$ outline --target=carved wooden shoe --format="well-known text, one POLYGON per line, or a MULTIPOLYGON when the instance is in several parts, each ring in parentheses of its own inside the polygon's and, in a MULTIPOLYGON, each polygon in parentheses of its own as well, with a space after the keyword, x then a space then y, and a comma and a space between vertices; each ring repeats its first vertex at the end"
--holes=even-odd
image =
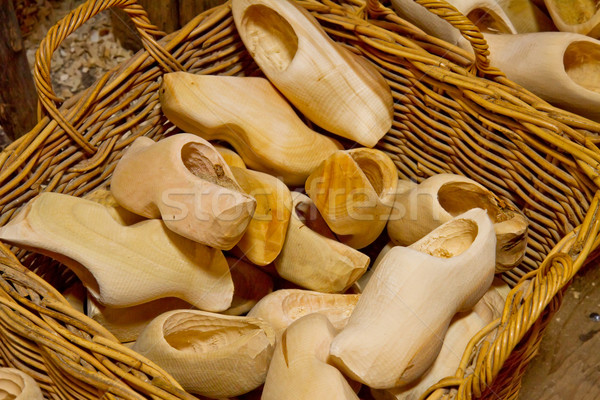
POLYGON ((526 217, 518 211, 500 207, 491 192, 477 182, 463 176, 451 174, 439 174, 431 177, 409 190, 400 194, 396 198, 395 211, 403 211, 392 214, 388 223, 388 233, 394 244, 406 246, 411 244, 423 237, 437 227, 469 209, 478 207, 487 210, 488 214, 494 223, 497 240, 496 265, 496 272, 502 272, 511 269, 519 264, 524 256, 527 243, 528 223, 526 217))
POLYGON ((333 232, 338 235, 340 241, 354 248, 360 249, 372 243, 381 233, 385 227, 392 209, 398 180, 397 170, 392 160, 384 153, 378 150, 362 148, 336 152, 322 163, 308 178, 305 185, 307 193, 333 232))
POLYGON ((356 294, 339 294, 323 293, 305 290, 295 289, 280 289, 266 296, 256 304, 248 314, 249 317, 261 318, 270 324, 273 328, 278 338, 291 323, 304 316, 313 313, 319 313, 325 315, 335 328, 339 330, 346 326, 346 324, 360 296, 356 294))
POLYGON ((180 299, 172 297, 158 299, 145 303, 130 307, 115 308, 102 305, 93 296, 88 296, 86 315, 93 319, 102 325, 116 337, 121 343, 137 341, 138 336, 153 319, 165 312, 180 309, 190 309, 195 308, 188 303, 180 299))
POLYGON ((233 294, 233 284, 227 263, 221 251, 213 249, 178 235, 169 230, 161 220, 146 220, 130 226, 123 226, 112 217, 105 207, 92 201, 57 193, 45 192, 31 200, 16 218, 0 229, 0 239, 16 245, 50 256, 71 268, 85 285, 89 293, 104 305, 114 307, 128 307, 165 297, 178 297, 201 309, 212 311, 224 311, 230 306, 233 294))
POLYGON ((267 376, 261 400, 303 400, 314 399, 343 400, 359 400, 358 396, 354 392, 342 374, 334 367, 327 363, 329 346, 337 332, 326 317, 321 314, 309 314, 292 323, 283 334, 283 339, 278 342, 274 352, 267 376))
MULTIPOLYGON (((155 318, 165 312, 180 309, 193 309, 192 305, 178 298, 163 298, 131 307, 119 308, 107 307, 97 302, 92 296, 88 296, 87 303, 87 315, 98 322, 106 328, 122 342, 130 342, 135 341, 146 326, 155 318)), ((229 266, 234 288, 233 297, 230 308, 220 313, 228 315, 239 315, 247 312, 262 298, 272 291, 273 284, 271 279, 268 275, 257 268, 239 260, 227 257, 227 262, 229 266)))
POLYGON ((0 391, 3 399, 20 400, 44 400, 44 397, 38 384, 31 376, 15 368, 0 368, 0 391))
POLYGON ((594 120, 600 121, 600 41, 579 34, 563 32, 542 32, 516 35, 485 35, 490 49, 490 63, 506 73, 507 77, 552 104, 594 120))
POLYGON ((265 78, 198 75, 181 72, 177 72, 164 75, 160 96, 162 110, 169 120, 180 128, 209 140, 222 140, 228 142, 242 158, 246 165, 250 168, 276 176, 289 185, 302 185, 310 173, 327 157, 342 147, 340 143, 316 132, 307 127, 277 90, 265 78))
POLYGON ((422 375, 431 365, 439 352, 441 343, 437 338, 444 336, 451 320, 457 312, 467 311, 474 306, 490 287, 494 276, 495 240, 493 224, 483 209, 473 209, 444 224, 408 248, 399 246, 392 248, 384 257, 366 286, 346 326, 332 343, 330 351, 333 363, 348 376, 373 388, 386 389, 408 384, 422 375))
POLYGON ((193 310, 176 310, 163 314, 152 321, 140 335, 133 348, 137 352, 153 361, 172 375, 187 391, 212 398, 220 398, 240 395, 249 392, 264 383, 275 345, 275 335, 271 327, 262 320, 254 318, 222 315, 193 310))
POLYGON ((393 100, 389 86, 374 67, 331 40, 312 16, 305 10, 288 0, 232 0, 232 13, 239 34, 249 52, 264 73, 277 89, 309 119, 326 130, 372 148, 391 128, 393 116, 393 100))
POLYGON ((281 252, 274 262, 276 270, 281 277, 302 287, 319 292, 334 293, 344 292, 366 271, 370 259, 362 253, 344 244, 311 229, 309 225, 320 224, 323 233, 327 235, 328 229, 310 198, 298 192, 292 192, 293 208, 285 243, 281 252))
POLYGON ((526 33, 539 32, 556 31, 557 29, 552 21, 535 3, 530 0, 497 0, 497 2, 502 9, 504 11, 515 28, 517 33, 526 33))
POLYGON ((441 39, 468 52, 473 53, 472 47, 469 41, 462 36, 459 31, 446 21, 429 11, 424 7, 412 0, 391 0, 392 7, 398 16, 410 22, 431 36, 441 39))
POLYGON ((148 138, 139 137, 125 153, 115 169, 111 183, 111 191, 116 199, 124 208, 148 218, 162 218, 168 228, 184 237, 212 247, 226 250, 230 249, 239 241, 252 217, 256 204, 255 200, 242 191, 224 160, 211 144, 203 139, 190 134, 180 134, 155 142, 148 138))
POLYGON ((552 19, 557 27, 560 31, 577 33, 595 38, 600 37, 600 4, 593 0, 545 0, 545 4, 552 19))
POLYGON ((439 354, 429 370, 415 382, 406 386, 385 390, 372 390, 373 397, 377 400, 395 399, 400 400, 418 400, 425 391, 442 379, 455 374, 460 364, 461 358, 470 340, 482 329, 502 314, 504 300, 495 289, 491 287, 471 311, 456 314, 450 323, 448 330, 443 340, 443 344, 439 354))
POLYGON ((280 252, 284 244, 291 215, 292 207, 292 198, 289 190, 283 182, 272 176, 261 172, 233 167, 232 171, 237 181, 244 191, 256 200, 257 206, 252 218, 244 234, 236 246, 236 253, 241 254, 254 264, 260 266, 265 266, 273 262, 280 252))
POLYGON ((387 243, 380 252, 370 268, 356 283, 361 293, 363 291, 376 270, 381 261, 390 250, 395 246, 392 241, 387 243))

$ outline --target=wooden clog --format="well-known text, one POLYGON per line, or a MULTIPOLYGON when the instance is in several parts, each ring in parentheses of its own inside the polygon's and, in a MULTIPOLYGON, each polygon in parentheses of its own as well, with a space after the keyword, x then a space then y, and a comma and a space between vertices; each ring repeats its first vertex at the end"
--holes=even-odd
POLYGON ((306 315, 313 313, 319 313, 325 315, 335 328, 339 330, 345 326, 359 298, 359 294, 335 294, 296 289, 280 289, 266 296, 253 307, 248 314, 248 316, 263 319, 271 325, 278 337, 282 334, 289 325, 298 319, 306 315))
POLYGON ((260 319, 216 314, 193 310, 175 310, 163 314, 153 320, 140 335, 132 349, 153 361, 172 375, 182 386, 187 391, 213 398, 236 396, 249 392, 264 383, 275 345, 275 335, 271 327, 260 319))
POLYGON ((104 306, 96 300, 92 296, 88 296, 87 303, 86 315, 93 319, 102 325, 116 337, 120 342, 133 342, 137 339, 139 335, 152 320, 165 312, 180 309, 193 309, 194 307, 188 303, 180 299, 172 297, 158 299, 145 303, 130 307, 117 308, 104 306))
POLYGON ((252 217, 257 202, 242 191, 224 160, 211 144, 203 139, 191 134, 179 134, 157 142, 145 137, 137 138, 117 164, 111 180, 111 192, 120 205, 133 212, 148 218, 162 218, 166 226, 179 235, 214 248, 229 250, 239 241, 252 217))
POLYGON ((472 310, 456 314, 450 323, 448 330, 444 338, 440 352, 430 369, 421 377, 410 385, 386 390, 372 390, 373 397, 377 400, 418 400, 425 391, 442 379, 455 374, 460 364, 461 358, 469 342, 479 331, 501 315, 505 299, 500 296, 495 288, 490 288, 472 310))
POLYGON ((556 31, 557 29, 551 19, 531 0, 497 0, 497 2, 502 9, 504 11, 515 28, 517 33, 526 33, 539 32, 556 31))
POLYGON ((442 343, 437 339, 444 336, 455 313, 469 310, 479 301, 491 285, 494 275, 495 253, 495 236, 492 222, 483 209, 472 209, 439 227, 410 247, 395 246, 385 255, 361 295, 347 325, 332 343, 330 351, 332 362, 349 377, 376 389, 387 389, 409 384, 419 378, 431 365, 439 353, 442 343))
MULTIPOLYGON (((429 34, 459 47, 468 52, 473 53, 472 46, 468 40, 463 37, 458 29, 442 18, 429 11, 423 6, 414 2, 414 0, 392 0, 392 6, 399 16, 411 22, 429 34)), ((497 2, 493 0, 448 0, 447 2, 453 6, 462 14, 471 20, 481 31, 511 34, 517 33, 517 29, 513 25, 510 19, 497 2)))
POLYGON ((292 211, 292 199, 289 189, 282 181, 266 173, 233 167, 232 172, 242 189, 256 200, 257 206, 252 218, 244 234, 237 244, 235 252, 242 255, 255 265, 265 266, 273 262, 280 252, 284 244, 292 211))
POLYGON ((339 370, 327 363, 329 346, 337 332, 326 317, 322 314, 314 313, 303 317, 292 323, 285 331, 281 340, 277 343, 268 372, 261 399, 266 400, 306 400, 310 399, 345 400, 360 400, 339 370))
POLYGON ((392 214, 388 223, 388 233, 394 244, 406 246, 416 242, 437 227, 469 209, 478 207, 487 210, 488 214, 494 223, 497 238, 496 269, 497 273, 511 269, 520 263, 526 251, 528 231, 528 221, 523 214, 515 210, 501 207, 491 192, 477 182, 463 176, 451 174, 439 174, 426 179, 420 184, 396 196, 396 200, 392 214))
POLYGON ((342 147, 339 142, 316 132, 306 126, 278 91, 265 78, 200 75, 196 75, 182 72, 164 74, 162 86, 159 92, 162 110, 169 120, 180 128, 208 140, 223 140, 230 144, 242 158, 246 165, 250 168, 276 176, 289 185, 302 185, 310 173, 326 158, 342 147))
POLYGON ((600 38, 600 4, 594 0, 545 0, 545 4, 552 19, 560 31, 577 33, 595 38, 600 38))
POLYGON ((30 200, 26 207, 9 223, 0 229, 0 239, 18 246, 47 255, 63 263, 74 271, 86 287, 89 293, 104 305, 114 307, 128 307, 165 297, 178 297, 201 309, 212 311, 223 311, 230 306, 233 295, 233 284, 227 263, 221 251, 213 249, 178 235, 169 230, 161 220, 146 220, 130 226, 124 226, 117 222, 105 207, 92 201, 57 193, 45 192, 30 200))
POLYGON ((359 148, 346 151, 338 151, 324 161, 308 178, 305 184, 306 191, 309 196, 332 231, 337 235, 341 242, 358 249, 365 247, 373 242, 381 233, 385 227, 393 207, 398 179, 397 170, 392 160, 384 153, 378 150, 363 148, 359 148))
POLYGON ((348 246, 311 229, 308 224, 315 224, 315 220, 321 220, 317 223, 323 230, 328 229, 310 198, 298 192, 292 192, 293 206, 292 213, 285 242, 279 255, 274 262, 276 270, 281 277, 304 288, 325 293, 341 293, 348 289, 367 269, 370 259, 362 253, 348 246))
POLYGON ((600 121, 600 41, 580 34, 564 32, 542 32, 516 35, 485 35, 490 51, 490 63, 506 73, 507 77, 552 104, 596 121, 600 121))
POLYGON ((307 11, 288 0, 232 0, 232 14, 239 34, 250 54, 270 81, 299 111, 316 124, 330 132, 355 141, 367 147, 373 147, 391 128, 393 116, 393 100, 389 86, 373 65, 362 60, 346 49, 332 41, 314 18, 307 11))
POLYGON ((3 399, 12 400, 44 400, 44 397, 38 384, 31 376, 15 368, 0 368, 0 393, 3 399))

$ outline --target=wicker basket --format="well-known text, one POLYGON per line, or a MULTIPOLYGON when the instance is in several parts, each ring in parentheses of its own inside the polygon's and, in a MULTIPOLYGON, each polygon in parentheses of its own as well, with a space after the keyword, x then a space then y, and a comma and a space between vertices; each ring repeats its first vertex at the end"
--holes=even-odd
MULTIPOLYGON (((502 276, 513 286, 502 317, 471 340, 458 371, 424 393, 422 398, 437 399, 442 397, 516 399, 524 369, 535 353, 548 320, 557 309, 566 286, 599 243, 598 148, 600 125, 553 107, 513 83, 488 65, 486 44, 476 27, 442 0, 416 0, 420 4, 454 24, 473 45, 476 56, 427 35, 375 0, 313 0, 297 2, 310 11, 334 39, 373 63, 389 82, 395 99, 395 119, 392 130, 378 145, 395 160, 400 177, 420 181, 435 173, 450 172, 471 177, 495 192, 507 205, 520 209, 531 219, 527 256, 521 267, 502 276)), ((157 41, 161 34, 148 20, 144 11, 132 0, 89 0, 50 30, 37 55, 35 74, 42 110, 38 126, 0 154, 0 226, 10 220, 20 208, 40 192, 51 191, 81 196, 107 183, 124 149, 140 134, 155 139, 178 132, 161 113, 157 93, 163 72, 182 70, 200 74, 260 75, 237 35, 228 4, 204 12, 179 31, 157 41), (141 35, 145 49, 109 73, 80 95, 64 104, 53 94, 49 73, 52 54, 69 34, 94 15, 110 7, 119 7, 129 14, 141 35)), ((0 244, 0 358, 4 365, 19 368, 37 379, 48 399, 182 399, 195 398, 181 389, 177 382, 160 368, 124 346, 100 325, 73 309, 60 293, 75 278, 71 272, 47 258, 0 244)))

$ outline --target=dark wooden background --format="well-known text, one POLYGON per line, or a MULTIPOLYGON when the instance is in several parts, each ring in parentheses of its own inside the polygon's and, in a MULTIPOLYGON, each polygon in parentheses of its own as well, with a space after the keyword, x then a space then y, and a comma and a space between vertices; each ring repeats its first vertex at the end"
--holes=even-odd
MULTIPOLYGON (((0 68, 0 125, 9 139, 13 140, 26 133, 35 125, 37 118, 36 110, 37 104, 37 97, 30 70, 14 5, 17 0, 0 0, 0 68)), ((151 21, 166 33, 175 31, 191 20, 195 16, 205 10, 225 2, 225 0, 137 0, 147 11, 151 21)), ((137 50, 141 48, 141 44, 134 28, 126 14, 120 10, 112 9, 111 16, 115 35, 127 49, 137 50)))
MULTIPOLYGON (((174 31, 180 28, 201 12, 226 2, 223 0, 137 0, 145 9, 149 16, 151 22, 164 32, 169 33, 174 31)), ((111 13, 111 18, 115 35, 127 49, 137 50, 142 47, 134 28, 124 12, 120 10, 116 10, 111 13)))
POLYGON ((37 97, 27 59, 20 28, 16 15, 12 0, 0 0, 0 69, 0 124, 10 139, 14 139, 29 131, 35 125, 36 115, 37 97))

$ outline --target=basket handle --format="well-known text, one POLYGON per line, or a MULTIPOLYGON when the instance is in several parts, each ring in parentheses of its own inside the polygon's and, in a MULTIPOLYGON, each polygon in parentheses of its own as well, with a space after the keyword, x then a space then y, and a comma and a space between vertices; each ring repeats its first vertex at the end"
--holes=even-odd
POLYGON ((144 9, 133 0, 88 0, 59 21, 50 29, 37 50, 34 71, 34 78, 39 98, 38 105, 38 116, 41 120, 43 108, 87 154, 92 155, 98 150, 88 142, 59 111, 57 107, 63 101, 53 92, 50 73, 52 55, 69 35, 97 14, 111 7, 118 7, 128 14, 135 26, 141 38, 143 46, 162 68, 168 72, 185 70, 182 66, 173 56, 157 43, 153 36, 161 37, 166 35, 150 22, 144 9))
MULTIPOLYGON (((490 66, 490 62, 488 58, 490 53, 488 45, 479 28, 453 6, 444 0, 413 0, 424 8, 443 19, 458 29, 463 37, 468 40, 472 47, 475 54, 474 72, 478 71, 483 75, 496 75, 505 76, 502 72, 496 68, 490 66)), ((367 0, 367 7, 368 13, 375 16, 388 14, 392 12, 389 8, 383 6, 379 0, 367 0)))

